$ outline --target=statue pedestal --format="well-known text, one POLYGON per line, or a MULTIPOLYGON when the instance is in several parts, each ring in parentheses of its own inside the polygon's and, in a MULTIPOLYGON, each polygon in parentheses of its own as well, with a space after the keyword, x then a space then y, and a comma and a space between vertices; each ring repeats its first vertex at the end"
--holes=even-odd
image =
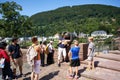
POLYGON ((82 61, 86 59, 87 59, 88 46, 88 44, 86 43, 81 43, 79 44, 80 48, 80 53, 79 54, 81 62, 82 61))

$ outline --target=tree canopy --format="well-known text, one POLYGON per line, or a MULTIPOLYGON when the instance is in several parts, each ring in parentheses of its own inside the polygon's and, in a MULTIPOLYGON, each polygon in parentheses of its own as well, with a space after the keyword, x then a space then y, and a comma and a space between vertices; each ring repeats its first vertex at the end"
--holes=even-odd
POLYGON ((31 16, 31 19, 34 25, 35 24, 38 28, 39 34, 52 35, 56 33, 60 33, 64 31, 68 31, 71 32, 76 31, 77 33, 82 32, 89 34, 94 31, 97 30, 104 30, 108 32, 106 33, 112 34, 116 34, 116 30, 119 28, 120 24, 120 8, 118 7, 110 6, 106 5, 92 4, 91 5, 87 5, 73 6, 72 7, 70 6, 62 7, 54 10, 43 12, 38 13, 31 16), (42 32, 41 30, 42 28, 42 32))
POLYGON ((2 19, 0 19, 0 29, 1 27, 0 32, 0 36, 3 37, 17 37, 25 35, 25 33, 31 32, 28 30, 31 30, 32 23, 30 22, 29 17, 25 15, 21 15, 20 12, 21 10, 22 12, 22 7, 18 4, 17 3, 12 1, 13 2, 10 2, 0 3, 0 14, 2 15, 2 19))

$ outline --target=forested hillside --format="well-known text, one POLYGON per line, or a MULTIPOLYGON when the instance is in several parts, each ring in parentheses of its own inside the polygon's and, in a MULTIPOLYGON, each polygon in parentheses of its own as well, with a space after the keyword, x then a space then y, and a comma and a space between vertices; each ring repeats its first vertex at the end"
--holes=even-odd
POLYGON ((52 35, 56 33, 61 33, 59 32, 67 31, 71 32, 76 31, 77 33, 81 32, 88 33, 88 34, 92 32, 92 31, 99 30, 104 30, 108 33, 116 34, 116 30, 120 27, 120 8, 118 7, 110 6, 106 5, 92 4, 94 5, 90 4, 92 5, 88 5, 72 6, 68 6, 59 8, 55 10, 48 11, 35 14, 36 15, 31 16, 31 20, 33 21, 34 26, 36 30, 36 34, 39 35, 45 35, 47 36, 52 35))

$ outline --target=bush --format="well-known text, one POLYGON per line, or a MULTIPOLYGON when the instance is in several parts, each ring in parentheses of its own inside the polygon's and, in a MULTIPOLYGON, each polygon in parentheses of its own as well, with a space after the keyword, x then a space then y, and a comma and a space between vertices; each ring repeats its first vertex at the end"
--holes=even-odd
POLYGON ((77 41, 78 39, 79 43, 87 43, 88 41, 88 39, 86 38, 78 38, 77 41))
POLYGON ((28 46, 29 46, 33 43, 30 41, 25 41, 20 44, 21 48, 28 48, 28 46))

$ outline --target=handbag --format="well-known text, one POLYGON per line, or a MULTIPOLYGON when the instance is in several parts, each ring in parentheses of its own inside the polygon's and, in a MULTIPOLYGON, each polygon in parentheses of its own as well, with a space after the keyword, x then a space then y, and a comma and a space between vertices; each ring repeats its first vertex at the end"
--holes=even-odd
POLYGON ((5 64, 5 58, 1 58, 0 61, 0 68, 4 68, 5 64))

